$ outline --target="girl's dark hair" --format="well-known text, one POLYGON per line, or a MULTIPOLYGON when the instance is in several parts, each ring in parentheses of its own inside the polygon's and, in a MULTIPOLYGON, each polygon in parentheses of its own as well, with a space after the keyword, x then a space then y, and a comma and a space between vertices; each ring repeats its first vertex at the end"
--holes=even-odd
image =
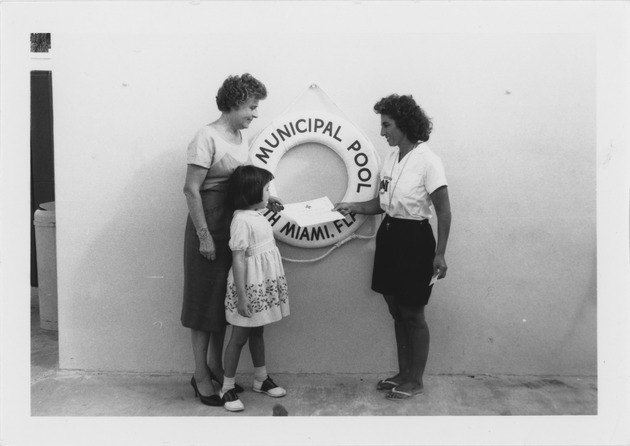
POLYGON ((249 99, 254 98, 260 100, 267 98, 267 91, 265 85, 248 73, 246 73, 240 76, 236 75, 227 78, 219 89, 216 98, 216 102, 219 110, 223 112, 228 112, 233 109, 239 107, 249 99))
POLYGON ((411 95, 403 95, 393 94, 383 98, 375 104, 374 111, 379 114, 386 115, 393 119, 398 127, 407 137, 410 141, 415 142, 420 141, 424 142, 429 140, 429 136, 433 127, 431 121, 419 105, 415 101, 411 95))
POLYGON ((232 210, 245 209, 254 204, 261 202, 263 197, 263 190, 266 184, 270 182, 274 177, 272 173, 264 169, 251 165, 238 166, 230 177, 228 189, 228 203, 232 206, 232 210))

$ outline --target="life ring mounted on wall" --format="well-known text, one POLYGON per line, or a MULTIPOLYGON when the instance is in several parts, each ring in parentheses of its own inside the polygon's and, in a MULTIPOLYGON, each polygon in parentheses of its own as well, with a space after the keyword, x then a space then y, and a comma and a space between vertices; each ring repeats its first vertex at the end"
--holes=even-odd
MULTIPOLYGON (((376 196, 378 188, 378 156, 371 142, 352 124, 346 119, 335 114, 321 111, 304 111, 286 114, 276 119, 261 132, 252 143, 249 154, 253 165, 266 169, 275 174, 279 161, 287 151, 304 143, 317 143, 332 149, 344 162, 347 174, 347 188, 342 201, 368 201, 376 196)), ((263 214, 271 224, 276 238, 290 245, 309 248, 317 248, 339 243, 354 233, 368 217, 364 215, 348 215, 343 220, 307 227, 301 227, 281 214, 266 210, 263 214)), ((273 180, 270 187, 271 195, 277 195, 273 180)))

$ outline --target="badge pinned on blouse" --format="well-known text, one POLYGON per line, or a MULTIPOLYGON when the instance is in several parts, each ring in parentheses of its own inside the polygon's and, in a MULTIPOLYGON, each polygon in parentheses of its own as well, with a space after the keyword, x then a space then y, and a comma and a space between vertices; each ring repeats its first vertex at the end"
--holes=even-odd
POLYGON ((380 194, 383 194, 387 192, 391 181, 391 177, 388 176, 384 176, 380 183, 379 190, 380 194))

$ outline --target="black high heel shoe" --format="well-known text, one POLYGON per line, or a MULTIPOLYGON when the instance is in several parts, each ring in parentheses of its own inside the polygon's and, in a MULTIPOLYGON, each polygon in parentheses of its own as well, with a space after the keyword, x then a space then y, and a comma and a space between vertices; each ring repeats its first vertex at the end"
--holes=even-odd
MULTIPOLYGON (((210 376, 211 380, 215 380, 221 388, 223 386, 223 382, 219 381, 218 377, 210 370, 210 376)), ((234 390, 235 388, 236 393, 241 393, 244 391, 243 387, 238 384, 235 384, 234 390)))
POLYGON ((219 396, 215 394, 209 396, 205 396, 200 393, 197 387, 196 381, 194 375, 191 379, 191 385, 195 392, 195 397, 199 396, 202 403, 209 406, 223 406, 223 402, 219 396))

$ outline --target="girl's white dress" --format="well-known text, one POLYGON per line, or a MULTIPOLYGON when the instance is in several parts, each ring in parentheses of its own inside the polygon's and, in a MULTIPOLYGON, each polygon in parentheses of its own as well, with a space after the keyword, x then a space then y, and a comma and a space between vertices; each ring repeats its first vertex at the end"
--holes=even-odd
POLYGON ((227 322, 233 325, 245 327, 256 327, 275 322, 289 315, 289 305, 287 284, 280 253, 276 245, 271 226, 267 219, 255 210, 237 210, 234 214, 230 229, 230 238, 229 245, 232 251, 239 250, 245 250, 245 263, 246 267, 245 280, 246 291, 251 317, 247 318, 238 314, 237 307, 237 296, 232 267, 229 271, 225 304, 227 322))

